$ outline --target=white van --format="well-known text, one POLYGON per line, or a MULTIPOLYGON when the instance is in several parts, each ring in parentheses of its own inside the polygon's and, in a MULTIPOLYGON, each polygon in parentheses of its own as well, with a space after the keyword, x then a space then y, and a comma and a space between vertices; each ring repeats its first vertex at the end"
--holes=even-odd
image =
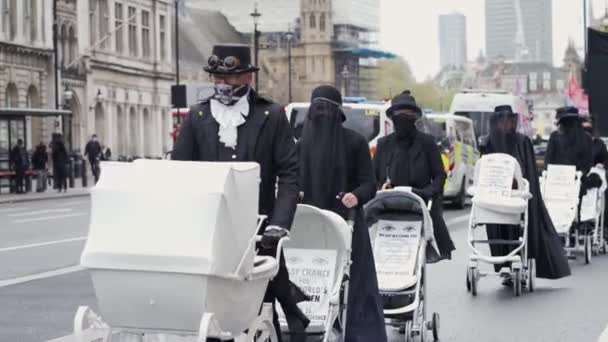
POLYGON ((489 134, 490 126, 490 117, 496 107, 502 105, 510 105, 516 113, 519 113, 518 132, 519 132, 533 139, 534 131, 531 121, 531 114, 527 102, 523 97, 514 95, 503 91, 494 91, 469 89, 471 90, 465 90, 455 95, 449 111, 455 115, 467 117, 473 121, 475 134, 478 139, 483 136, 489 134))
MULTIPOLYGON (((347 120, 343 123, 344 127, 349 128, 359 133, 365 137, 370 145, 370 149, 373 155, 375 151, 375 145, 378 139, 386 134, 386 125, 380 125, 381 117, 385 115, 386 110, 390 105, 382 103, 345 103, 342 108, 347 120)), ((299 139, 301 134, 304 122, 309 109, 310 103, 291 103, 285 109, 286 114, 291 126, 294 130, 295 139, 299 139)))
POLYGON ((475 164, 479 158, 473 124, 472 120, 464 117, 450 114, 426 114, 418 123, 418 129, 435 137, 438 146, 440 150, 443 163, 447 176, 444 186, 444 199, 453 203, 457 208, 462 209, 466 203, 466 189, 473 184, 475 164))

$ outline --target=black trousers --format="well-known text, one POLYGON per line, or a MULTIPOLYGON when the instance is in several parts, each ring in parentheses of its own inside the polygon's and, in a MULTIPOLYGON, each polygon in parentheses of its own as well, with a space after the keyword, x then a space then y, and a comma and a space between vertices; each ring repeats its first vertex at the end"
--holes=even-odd
POLYGON ((17 193, 21 193, 25 192, 25 169, 23 168, 16 168, 15 171, 16 191, 17 193))

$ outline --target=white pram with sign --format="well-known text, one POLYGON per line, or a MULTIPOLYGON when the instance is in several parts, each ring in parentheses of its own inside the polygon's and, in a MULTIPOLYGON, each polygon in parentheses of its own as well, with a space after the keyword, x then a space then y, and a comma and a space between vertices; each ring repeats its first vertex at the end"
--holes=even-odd
POLYGON ((91 193, 92 204, 89 236, 81 258, 81 265, 90 272, 101 316, 97 316, 87 307, 79 307, 74 322, 75 341, 92 341, 91 336, 101 337, 104 342, 132 341, 133 336, 145 341, 204 341, 208 339, 220 341, 235 339, 239 341, 276 341, 277 336, 272 325, 272 305, 262 303, 268 283, 278 270, 276 258, 256 255, 255 246, 260 219, 258 215, 259 167, 257 163, 212 163, 145 160, 138 160, 132 163, 103 163, 102 176, 91 193))
POLYGON ((512 276, 514 296, 520 296, 523 285, 532 293, 535 283, 535 260, 528 258, 528 201, 532 196, 529 192, 529 182, 523 178, 521 168, 516 159, 506 154, 495 153, 484 156, 476 163, 474 187, 469 188, 469 193, 473 196, 468 231, 468 243, 473 252, 470 256, 466 279, 467 290, 477 296, 478 282, 482 276, 487 276, 494 273, 484 273, 479 270, 479 261, 495 265, 510 263, 510 269, 504 268, 499 271, 501 275, 506 274, 512 276), (475 231, 480 227, 485 227, 489 225, 501 225, 506 229, 515 229, 518 240, 506 240, 492 239, 482 240, 476 239, 475 231), (477 248, 477 244, 512 246, 512 250, 507 255, 491 256, 477 248), (516 188, 512 189, 515 182, 516 188))
POLYGON ((589 173, 589 176, 595 175, 601 180, 602 186, 588 189, 581 202, 580 223, 591 230, 585 233, 592 235, 592 251, 594 255, 598 255, 601 251, 604 255, 607 251, 606 242, 604 236, 604 224, 605 192, 607 188, 606 171, 600 163, 598 166, 592 168, 589 173))
MULTIPOLYGON (((306 336, 320 336, 322 342, 343 340, 342 333, 346 326, 346 298, 348 298, 348 280, 350 271, 351 257, 352 221, 348 222, 338 215, 330 211, 322 210, 312 206, 300 204, 297 209, 290 233, 290 239, 285 243, 284 254, 291 281, 298 286, 309 296, 311 300, 297 304, 311 321, 306 331, 306 336), (335 329, 337 320, 341 329, 335 329)), ((277 305, 282 332, 289 333, 286 321, 279 305, 277 305)))
POLYGON ((387 324, 398 328, 405 333, 405 341, 426 340, 427 331, 431 331, 434 342, 439 340, 439 314, 433 313, 431 320, 427 320, 426 309, 430 297, 427 291, 426 264, 427 256, 427 245, 434 246, 433 226, 429 212, 429 206, 408 187, 398 187, 391 190, 379 191, 374 199, 365 206, 366 220, 370 230, 379 288, 383 298, 385 320, 387 324))
POLYGON ((557 232, 563 241, 566 252, 570 258, 576 258, 576 254, 583 254, 585 264, 590 263, 592 255, 593 236, 588 236, 580 233, 579 229, 577 229, 579 222, 579 210, 582 172, 576 170, 575 166, 565 165, 549 165, 540 178, 540 184, 542 196, 552 221, 557 232))

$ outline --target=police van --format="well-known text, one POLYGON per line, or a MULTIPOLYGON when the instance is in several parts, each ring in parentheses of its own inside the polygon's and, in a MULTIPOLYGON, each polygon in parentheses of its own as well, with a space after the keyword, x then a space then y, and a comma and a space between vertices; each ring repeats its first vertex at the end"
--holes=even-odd
POLYGON ((519 114, 518 123, 518 132, 532 138, 534 137, 534 130, 532 126, 531 119, 530 108, 527 102, 522 96, 518 96, 505 91, 468 89, 456 94, 452 102, 450 109, 450 113, 468 118, 472 120, 475 134, 478 139, 483 136, 489 134, 490 128, 490 118, 494 112, 494 108, 501 105, 508 105, 512 107, 515 112, 519 114))
POLYGON ((418 129, 433 136, 440 150, 444 167, 447 177, 444 187, 444 199, 453 203, 457 208, 461 209, 465 207, 467 197, 466 190, 469 186, 473 185, 475 164, 479 158, 479 156, 473 122, 469 119, 464 117, 450 114, 426 114, 418 123, 418 129))

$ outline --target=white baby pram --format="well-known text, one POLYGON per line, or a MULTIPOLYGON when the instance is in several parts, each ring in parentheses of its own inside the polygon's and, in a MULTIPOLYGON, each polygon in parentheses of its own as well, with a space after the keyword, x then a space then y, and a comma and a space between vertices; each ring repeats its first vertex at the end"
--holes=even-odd
POLYGON ((581 202, 580 224, 585 226, 591 228, 591 232, 586 233, 592 235, 592 255, 598 255, 599 253, 606 254, 607 248, 604 234, 605 192, 607 188, 606 175, 606 171, 600 163, 598 166, 592 168, 589 173, 589 176, 593 175, 597 175, 602 183, 600 187, 588 189, 581 202))
POLYGON ((276 341, 277 336, 272 324, 272 304, 261 304, 269 281, 278 272, 276 258, 256 255, 255 245, 260 222, 258 215, 259 165, 254 163, 210 163, 144 160, 138 160, 132 163, 104 163, 102 176, 91 194, 92 207, 89 236, 81 258, 81 265, 90 271, 101 316, 86 307, 79 307, 74 322, 75 341, 93 341, 90 336, 101 337, 103 341, 156 341, 205 341, 209 338, 218 340, 257 341, 276 341))
MULTIPOLYGON (((346 298, 348 298, 348 283, 351 260, 351 245, 353 222, 345 220, 338 215, 330 211, 322 210, 312 206, 300 204, 297 209, 290 233, 290 239, 284 244, 284 253, 291 281, 298 286, 312 299, 298 304, 301 309, 311 321, 305 332, 307 336, 318 336, 321 341, 342 341, 346 325, 346 298)), ((286 320, 277 305, 282 330, 285 334, 289 333, 286 320)))
POLYGON ((468 243, 473 253, 470 255, 466 278, 467 289, 473 296, 477 295, 478 283, 481 277, 493 274, 481 272, 479 268, 479 261, 494 265, 510 263, 510 269, 506 268, 500 269, 500 276, 508 275, 512 276, 514 296, 519 296, 524 285, 530 292, 534 291, 535 279, 535 259, 528 259, 528 202, 531 197, 528 181, 523 178, 521 168, 516 159, 509 155, 497 153, 483 156, 475 165, 475 185, 468 190, 473 197, 468 230, 468 243), (503 225, 503 229, 513 229, 517 231, 518 240, 503 240, 493 239, 481 240, 476 238, 475 230, 488 225, 503 225), (478 244, 489 245, 505 245, 514 247, 507 255, 495 256, 488 255, 476 247, 478 244), (515 179, 516 188, 512 190, 513 184, 515 179))
POLYGON ((433 313, 431 320, 427 320, 426 308, 430 298, 427 288, 426 266, 427 244, 434 245, 433 226, 427 205, 420 197, 411 192, 411 188, 397 187, 397 188, 378 192, 375 198, 365 206, 366 220, 370 229, 370 236, 372 243, 379 288, 383 298, 385 321, 388 325, 397 327, 405 333, 405 341, 426 340, 426 334, 430 329, 434 341, 439 341, 439 314, 433 313))
POLYGON ((578 227, 580 222, 579 211, 581 183, 582 172, 576 170, 575 166, 565 165, 554 165, 550 164, 540 178, 541 192, 547 209, 556 230, 563 242, 565 250, 569 258, 576 258, 576 255, 582 254, 585 264, 591 263, 592 252, 593 236, 581 233, 578 227))

